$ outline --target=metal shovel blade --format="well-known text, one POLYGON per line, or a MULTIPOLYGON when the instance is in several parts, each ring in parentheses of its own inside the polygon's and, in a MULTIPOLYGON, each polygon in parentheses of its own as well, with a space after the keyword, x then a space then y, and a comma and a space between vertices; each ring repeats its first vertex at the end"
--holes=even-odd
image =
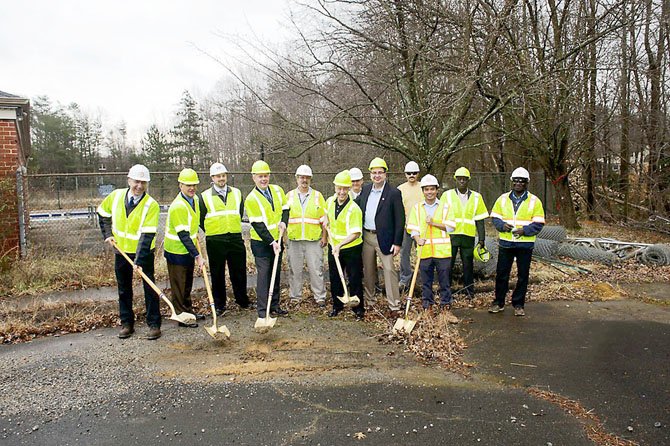
POLYGON ((360 299, 356 296, 349 296, 348 306, 350 307, 354 307, 360 304, 360 299))
POLYGON ((393 333, 396 333, 400 331, 403 331, 408 334, 411 332, 416 324, 416 321, 410 320, 408 319, 398 318, 395 323, 393 327, 393 333))
POLYGON ((230 338, 230 332, 228 328, 224 325, 220 326, 217 329, 216 325, 212 325, 210 328, 210 326, 206 326, 204 327, 208 334, 212 337, 216 339, 217 338, 219 333, 223 334, 228 338, 230 338))
POLYGON ((344 296, 337 296, 338 300, 340 300, 344 305, 349 304, 350 299, 348 295, 345 294, 344 296))
POLYGON ((184 312, 177 314, 173 313, 170 318, 172 320, 183 323, 188 323, 192 322, 196 320, 196 316, 194 314, 186 312, 184 312))
POLYGON ((256 321, 254 327, 256 329, 268 329, 274 327, 274 326, 276 322, 277 318, 268 317, 264 318, 263 318, 258 317, 256 321))

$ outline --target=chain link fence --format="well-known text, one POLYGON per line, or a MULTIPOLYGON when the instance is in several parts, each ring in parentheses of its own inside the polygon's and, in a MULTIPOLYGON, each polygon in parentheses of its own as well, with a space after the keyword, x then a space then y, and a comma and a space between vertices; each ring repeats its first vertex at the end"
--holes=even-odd
MULTIPOLYGON (((29 251, 66 251, 100 253, 104 250, 96 210, 102 199, 114 189, 127 186, 127 172, 104 172, 98 173, 57 174, 26 174, 26 200, 24 204, 29 217, 25 235, 29 251)), ((164 226, 168 207, 178 192, 177 180, 178 172, 153 172, 148 193, 162 206, 156 245, 162 246, 164 226)), ((489 210, 499 195, 509 189, 509 175, 496 173, 473 173, 470 187, 482 194, 489 210)), ((553 188, 542 173, 533 173, 529 190, 541 198, 549 215, 555 213, 553 188)), ((240 189, 245 197, 253 188, 253 181, 249 172, 231 172, 227 175, 229 184, 240 189)), ((333 193, 332 179, 337 172, 314 172, 312 187, 327 196, 333 193)), ((271 182, 280 185, 287 192, 296 187, 294 172, 272 172, 271 182)), ((404 173, 390 172, 388 178, 391 184, 398 185, 405 181, 404 173)), ((199 172, 201 181, 199 192, 210 186, 208 172, 199 172)), ((454 181, 450 179, 443 184, 444 190, 454 187, 454 181)))

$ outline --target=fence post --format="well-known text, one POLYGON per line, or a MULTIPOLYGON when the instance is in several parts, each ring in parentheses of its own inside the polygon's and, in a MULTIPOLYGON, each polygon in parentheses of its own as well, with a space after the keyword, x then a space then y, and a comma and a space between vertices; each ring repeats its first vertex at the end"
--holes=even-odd
POLYGON ((26 211, 25 203, 24 180, 27 171, 25 166, 19 166, 16 172, 16 186, 18 215, 19 235, 19 240, 20 256, 24 259, 27 255, 27 248, 26 225, 25 213, 26 211))

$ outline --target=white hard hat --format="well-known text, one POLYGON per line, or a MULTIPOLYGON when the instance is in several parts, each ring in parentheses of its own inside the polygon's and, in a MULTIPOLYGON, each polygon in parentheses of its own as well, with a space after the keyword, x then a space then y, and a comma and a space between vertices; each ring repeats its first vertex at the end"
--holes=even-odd
POLYGON ((528 180, 530 179, 529 173, 526 169, 522 167, 517 167, 512 173, 510 179, 519 178, 524 178, 528 180))
POLYGON ((363 179, 363 175, 362 171, 358 168, 355 167, 350 169, 349 170, 351 176, 351 180, 354 181, 361 180, 363 179))
POLYGON ((416 162, 412 161, 411 161, 407 163, 405 167, 404 172, 419 172, 420 170, 419 166, 416 162))
POLYGON ((228 172, 226 167, 222 163, 216 162, 210 168, 210 176, 212 176, 226 173, 228 172))
POLYGON ((305 165, 302 165, 298 167, 296 171, 295 176, 307 176, 312 177, 313 175, 312 170, 309 166, 305 165))
POLYGON ((439 187, 440 186, 438 181, 437 178, 432 175, 428 174, 423 177, 420 182, 420 187, 433 186, 439 187))
POLYGON ((137 164, 131 167, 128 173, 128 178, 133 179, 139 181, 143 181, 150 182, 150 174, 148 169, 145 165, 137 164))

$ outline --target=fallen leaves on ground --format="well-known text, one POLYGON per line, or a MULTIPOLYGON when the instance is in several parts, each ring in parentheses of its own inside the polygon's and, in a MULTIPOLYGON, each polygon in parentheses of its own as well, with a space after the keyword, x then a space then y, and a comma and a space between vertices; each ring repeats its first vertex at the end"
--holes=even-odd
POLYGON ((638 443, 623 439, 611 433, 607 433, 602 422, 596 414, 591 410, 586 410, 578 401, 572 400, 555 393, 532 387, 527 389, 527 392, 535 397, 549 402, 559 407, 567 413, 578 420, 582 425, 587 434, 588 438, 596 444, 603 446, 636 446, 638 443))

